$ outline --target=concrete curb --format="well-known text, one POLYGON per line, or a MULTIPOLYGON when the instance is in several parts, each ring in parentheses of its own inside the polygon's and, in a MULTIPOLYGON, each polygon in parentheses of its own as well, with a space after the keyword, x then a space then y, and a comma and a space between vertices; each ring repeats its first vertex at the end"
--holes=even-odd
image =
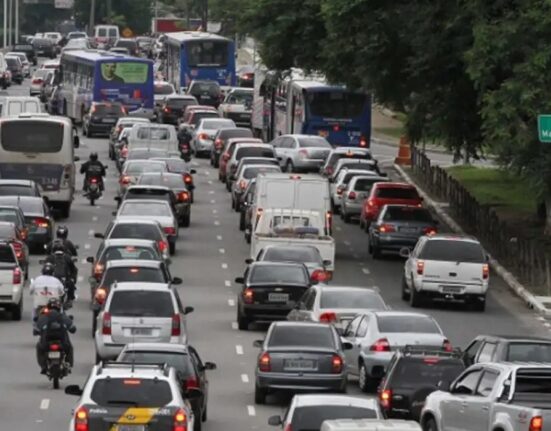
MULTIPOLYGON (((551 310, 547 308, 538 300, 536 296, 531 293, 517 280, 515 276, 504 267, 494 258, 490 256, 489 262, 490 266, 499 277, 502 278, 511 291, 524 301, 529 308, 546 317, 551 317, 551 310)), ((411 178, 403 169, 400 165, 394 164, 394 168, 405 181, 410 184, 415 185, 420 195, 428 206, 456 233, 465 235, 466 233, 456 221, 436 202, 416 183, 411 178)))
MULTIPOLYGON (((399 145, 399 141, 397 140, 393 140, 376 137, 372 137, 371 139, 372 143, 385 146, 397 148, 399 145)), ((430 153, 435 153, 451 155, 446 149, 444 149, 436 147, 428 146, 425 150, 430 153)))

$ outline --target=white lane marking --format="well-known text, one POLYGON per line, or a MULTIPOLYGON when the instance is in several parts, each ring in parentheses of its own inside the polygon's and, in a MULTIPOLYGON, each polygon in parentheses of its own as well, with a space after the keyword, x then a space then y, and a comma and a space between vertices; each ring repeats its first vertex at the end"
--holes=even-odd
POLYGON ((228 264, 226 263, 222 263, 221 265, 222 269, 226 269, 228 268, 228 264))
POLYGON ((241 377, 242 382, 245 383, 249 383, 249 378, 246 374, 242 374, 241 377))
POLYGON ((39 423, 43 423, 43 420, 42 419, 38 419, 34 422, 39 423))
POLYGON ((217 202, 215 200, 211 200, 210 202, 211 204, 215 204, 217 202))
POLYGON ((214 223, 215 226, 219 226, 220 225, 220 221, 219 220, 215 220, 214 223))
POLYGON ((88 232, 88 236, 90 237, 94 237, 94 230, 89 230, 88 232))
POLYGON ((235 306, 235 300, 233 299, 228 299, 228 305, 232 307, 235 306))
POLYGON ((215 209, 213 209, 212 212, 213 214, 217 214, 219 212, 215 209))
POLYGON ((342 229, 340 226, 336 226, 336 230, 339 231, 343 230, 342 229))
POLYGON ((220 248, 219 251, 222 255, 223 254, 225 253, 225 249, 224 248, 220 248))
POLYGON ((238 328, 238 323, 236 322, 231 322, 232 329, 237 330, 238 328))
POLYGON ((217 235, 217 240, 222 241, 223 237, 221 235, 217 235))
POLYGON ((96 222, 97 220, 98 222, 98 217, 97 216, 93 216, 92 219, 92 221, 96 222))
POLYGON ((50 399, 46 398, 41 400, 40 407, 41 410, 47 410, 49 407, 50 403, 50 399))
POLYGON ((83 281, 84 279, 84 277, 82 276, 78 276, 77 278, 77 282, 79 283, 83 281))
POLYGON ((207 171, 205 171, 205 175, 208 175, 206 176, 210 175, 210 173, 207 169, 207 171))
POLYGON ((247 409, 249 416, 256 416, 256 412, 255 407, 251 405, 247 405, 247 409))
POLYGON ((244 354, 243 347, 242 345, 237 345, 235 346, 236 354, 238 355, 242 355, 244 354))
POLYGON ((211 184, 212 186, 213 182, 212 180, 208 180, 207 182, 210 186, 211 184))
POLYGON ((551 327, 551 324, 549 323, 544 323, 544 326, 547 327, 551 327))
POLYGON ((542 316, 538 316, 535 318, 541 321, 545 321, 545 318, 542 316))
POLYGON ((87 263, 86 259, 82 259, 81 262, 82 264, 86 264, 87 263))
POLYGON ((351 245, 350 241, 345 240, 344 243, 346 246, 350 246, 351 245))
POLYGON ((210 193, 208 194, 212 194, 216 193, 212 190, 208 192, 210 193))
POLYGON ((362 268, 362 272, 367 275, 371 274, 370 273, 370 270, 367 268, 362 268))
POLYGON ((359 255, 357 254, 353 254, 353 258, 356 259, 360 258, 359 257, 359 255))
POLYGON ((225 286, 227 287, 231 287, 231 281, 229 280, 225 280, 225 286))
POLYGON ((365 267, 365 263, 361 261, 360 260, 359 265, 363 267, 364 265, 365 267))
POLYGON ((91 248, 91 245, 87 243, 84 245, 85 250, 86 249, 87 250, 91 248))

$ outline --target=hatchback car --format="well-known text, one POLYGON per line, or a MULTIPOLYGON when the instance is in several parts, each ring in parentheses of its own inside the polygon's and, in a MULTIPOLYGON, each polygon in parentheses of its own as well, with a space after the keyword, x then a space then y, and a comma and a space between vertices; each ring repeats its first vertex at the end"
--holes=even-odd
POLYGON ((252 138, 253 136, 251 129, 243 127, 237 127, 235 128, 231 128, 219 129, 214 138, 214 143, 211 150, 210 163, 213 167, 218 168, 220 156, 225 146, 228 139, 233 138, 252 138))
POLYGON ((355 159, 342 159, 338 161, 331 176, 329 176, 329 182, 335 182, 339 174, 344 170, 360 170, 368 173, 371 172, 380 176, 387 176, 379 170, 378 163, 374 160, 355 159))
POLYGON ((37 96, 41 94, 41 89, 45 79, 48 75, 53 73, 49 70, 43 69, 39 69, 34 71, 31 79, 31 83, 29 91, 30 96, 37 96))
POLYGON ((160 107, 163 103, 166 98, 170 96, 176 96, 177 93, 174 87, 171 83, 164 81, 154 81, 154 98, 155 106, 160 107))
POLYGON ((255 371, 255 404, 264 404, 269 393, 280 390, 287 391, 318 391, 345 392, 347 381, 347 365, 344 354, 345 350, 352 348, 351 344, 347 342, 342 342, 335 328, 331 325, 321 325, 316 323, 298 322, 273 322, 270 327, 264 340, 255 341, 254 345, 260 348, 255 371))
MULTIPOLYGON (((341 204, 342 206, 343 195, 350 181, 354 178, 358 176, 370 176, 374 178, 381 178, 373 171, 368 171, 356 169, 342 169, 332 182, 329 183, 331 196, 331 204, 334 212, 340 212, 341 204)), ((384 178, 383 181, 387 181, 384 178)))
POLYGON ((183 307, 176 290, 168 288, 167 285, 155 283, 137 283, 117 283, 112 285, 104 306, 97 317, 97 328, 95 335, 96 359, 98 363, 101 359, 116 358, 128 342, 167 342, 175 344, 187 344, 187 333, 185 316, 193 311, 193 307, 183 307))
POLYGON ((109 148, 109 155, 111 160, 116 160, 116 155, 121 148, 116 148, 118 142, 120 142, 119 138, 124 129, 128 128, 129 130, 134 124, 143 123, 151 123, 148 119, 144 118, 134 117, 129 116, 127 117, 120 117, 115 124, 112 129, 110 133, 109 148))
POLYGON ((10 222, 15 224, 15 225, 21 233, 22 237, 26 241, 28 237, 28 228, 27 223, 25 220, 24 214, 20 207, 13 205, 0 205, 0 221, 5 221, 10 222))
MULTIPOLYGON (((353 217, 356 218, 360 216, 362 208, 363 201, 368 197, 373 184, 383 182, 389 182, 389 177, 381 177, 370 172, 363 172, 358 174, 352 175, 346 186, 342 186, 343 188, 340 192, 340 213, 342 220, 346 223, 350 223, 353 217)), ((360 172, 355 170, 354 170, 346 172, 360 172)))
POLYGON ((193 80, 190 84, 187 90, 187 94, 194 96, 198 100, 200 104, 205 105, 212 106, 216 108, 220 105, 223 96, 221 90, 220 86, 217 81, 201 80, 193 80))
POLYGON ((179 202, 184 202, 188 201, 192 204, 194 199, 193 187, 193 178, 189 186, 190 182, 185 174, 184 175, 176 173, 148 173, 140 176, 138 180, 138 185, 152 185, 168 187, 174 192, 179 202))
POLYGON ((21 53, 25 54, 29 61, 30 62, 35 66, 37 65, 37 59, 35 51, 32 45, 31 44, 23 43, 19 43, 14 45, 11 52, 16 53, 21 53))
POLYGON ((5 60, 7 65, 7 69, 11 72, 12 77, 12 81, 20 85, 23 83, 25 77, 23 68, 23 64, 19 58, 14 56, 5 56, 5 60))
POLYGON ((193 153, 197 156, 206 154, 210 154, 214 141, 216 133, 221 129, 228 128, 235 128, 236 124, 231 119, 213 118, 204 118, 195 126, 193 137, 191 141, 191 148, 193 153))
POLYGON ((35 37, 32 42, 32 45, 37 56, 50 57, 48 58, 54 59, 56 58, 57 50, 56 44, 52 39, 44 38, 39 38, 35 37))
POLYGON ((19 58, 23 67, 23 73, 25 78, 30 77, 31 71, 31 65, 29 60, 26 54, 22 52, 17 52, 11 51, 6 54, 6 57, 15 57, 19 58))
POLYGON ((331 150, 326 159, 325 162, 320 169, 320 173, 324 176, 328 177, 333 175, 336 165, 338 161, 344 158, 350 158, 357 159, 372 160, 373 158, 371 151, 367 149, 363 149, 355 147, 338 147, 332 150, 331 150))
POLYGON ((245 88, 234 88, 227 93, 224 99, 218 108, 221 115, 234 121, 238 126, 245 127, 251 127, 251 121, 253 97, 254 90, 245 88))
POLYGON ((321 282, 329 280, 332 275, 327 273, 326 268, 333 264, 328 260, 324 261, 316 247, 308 245, 268 245, 260 251, 256 259, 258 261, 285 262, 290 262, 301 263, 306 266, 313 281, 321 282))
POLYGON ((322 165, 329 154, 332 148, 331 144, 323 137, 307 135, 294 134, 278 136, 271 143, 274 148, 277 157, 280 161, 282 168, 288 172, 319 171, 322 165))
POLYGON ((6 221, 0 221, 0 242, 7 242, 13 247, 18 263, 25 275, 25 279, 28 279, 29 267, 29 250, 27 244, 26 244, 24 235, 14 223, 6 221))
POLYGON ((91 137, 95 134, 109 135, 113 127, 117 122, 119 118, 127 115, 126 108, 121 103, 115 102, 93 102, 88 112, 83 115, 83 134, 88 137, 91 137))
POLYGON ((139 176, 145 173, 156 173, 167 172, 168 168, 165 162, 154 160, 133 160, 125 162, 121 169, 121 175, 120 173, 118 195, 121 197, 129 186, 137 183, 139 176))
MULTIPOLYGON (((235 138, 228 138, 226 141, 219 158, 218 173, 218 177, 221 182, 226 182, 227 167, 228 163, 234 152, 238 144, 252 143, 257 144, 261 144, 263 143, 261 139, 244 137, 239 137, 235 138)), ((271 158, 275 158, 272 154, 271 158)))
POLYGON ((199 104, 194 96, 188 95, 170 95, 165 98, 164 101, 158 110, 157 119, 160 123, 178 125, 178 119, 182 117, 184 111, 186 106, 199 104))
POLYGON ((244 157, 252 157, 275 158, 275 154, 272 146, 268 144, 244 143, 235 144, 234 150, 227 162, 225 178, 226 188, 228 192, 231 191, 232 184, 236 178, 235 176, 240 159, 244 157))

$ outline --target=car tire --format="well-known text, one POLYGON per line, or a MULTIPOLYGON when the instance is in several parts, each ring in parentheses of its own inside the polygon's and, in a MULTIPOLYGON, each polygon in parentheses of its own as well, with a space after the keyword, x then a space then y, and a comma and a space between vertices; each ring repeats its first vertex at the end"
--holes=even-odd
POLYGON ((350 215, 347 214, 344 210, 344 206, 341 206, 341 210, 340 210, 342 221, 343 219, 344 223, 349 224, 351 223, 351 219, 350 215))
POLYGON ((205 406, 202 413, 201 418, 202 421, 205 422, 207 421, 207 416, 208 418, 207 411, 207 407, 205 404, 205 406))
POLYGON ((71 207, 71 202, 67 202, 59 205, 59 210, 62 218, 66 219, 70 217, 71 207))
POLYGON ((184 227, 189 227, 190 225, 190 215, 189 213, 185 215, 184 215, 182 219, 182 224, 180 224, 184 227))
POLYGON ((169 242, 169 251, 170 255, 174 255, 176 250, 176 246, 175 242, 169 242))
POLYGON ((230 181, 226 180, 226 190, 229 192, 231 192, 231 185, 232 185, 230 181))
POLYGON ((376 387, 376 379, 371 378, 367 372, 367 368, 362 361, 360 364, 358 385, 361 391, 366 393, 374 391, 376 387))
POLYGON ((266 403, 267 390, 256 385, 255 386, 255 394, 254 392, 255 404, 257 404, 262 405, 266 403))
POLYGON ((237 313, 237 317, 238 329, 241 330, 248 330, 249 325, 250 321, 238 311, 237 313))
POLYGON ((435 418, 429 417, 422 425, 422 427, 423 431, 438 431, 438 428, 434 419, 435 418))
POLYGON ((359 226, 361 230, 365 230, 365 224, 363 219, 360 215, 359 224, 359 226))
POLYGON ((405 275, 402 276, 401 287, 401 294, 402 300, 407 301, 410 299, 410 295, 406 280, 405 275))
POLYGON ((240 212, 239 229, 240 231, 244 231, 245 229, 245 215, 243 211, 240 212))
POLYGON ((484 312, 486 307, 486 297, 484 296, 480 297, 482 298, 477 298, 473 303, 473 309, 476 311, 480 312, 484 312))
POLYGON ((23 298, 21 298, 20 302, 12 307, 11 310, 11 320, 14 321, 19 321, 22 319, 23 303, 23 298))
POLYGON ((414 286, 412 280, 412 285, 410 289, 409 301, 412 308, 417 308, 421 306, 422 304, 422 300, 419 293, 417 291, 414 286))
POLYGON ((202 427, 202 422, 200 417, 198 416, 196 416, 194 422, 194 424, 193 431, 201 431, 202 427))
POLYGON ((382 256, 382 252, 380 248, 381 247, 371 246, 372 253, 371 251, 372 257, 375 261, 376 260, 380 259, 382 256))

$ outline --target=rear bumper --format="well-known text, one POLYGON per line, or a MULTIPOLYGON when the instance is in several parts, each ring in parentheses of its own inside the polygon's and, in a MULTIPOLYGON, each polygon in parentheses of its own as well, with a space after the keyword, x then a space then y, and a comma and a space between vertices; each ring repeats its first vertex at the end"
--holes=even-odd
POLYGON ((17 304, 21 301, 22 297, 22 285, 8 285, 4 287, 0 291, 0 308, 8 307, 17 304))
POLYGON ((374 367, 383 367, 386 372, 387 367, 391 360, 394 355, 394 352, 390 352, 379 352, 375 355, 370 355, 362 356, 362 360, 364 364, 369 375, 372 375, 374 367))
MULTIPOLYGON (((373 245, 381 249, 398 251, 402 248, 406 247, 412 249, 417 244, 419 237, 418 235, 414 236, 385 235, 373 235, 373 245)), ((347 208, 348 211, 348 205, 347 208)))
POLYGON ((29 233, 27 242, 30 247, 37 246, 41 245, 42 246, 48 243, 52 240, 52 236, 50 232, 48 231, 49 232, 41 233, 29 233))
POLYGON ((348 201, 346 201, 346 203, 341 204, 346 207, 346 213, 347 215, 358 216, 361 214, 362 204, 360 203, 352 203, 348 201))
POLYGON ((256 385, 261 388, 266 389, 270 389, 296 391, 313 391, 320 390, 324 391, 341 392, 346 388, 347 378, 346 374, 326 375, 328 374, 312 374, 304 375, 289 373, 265 373, 257 372, 256 379, 256 385))
POLYGON ((471 298, 469 297, 476 298, 486 295, 488 288, 488 281, 481 284, 467 284, 456 281, 452 282, 447 281, 441 282, 434 282, 425 280, 421 277, 414 277, 414 285, 417 292, 429 297, 447 299, 459 299, 463 300, 471 298))
POLYGON ((213 141, 209 140, 195 140, 193 145, 196 152, 210 152, 213 146, 213 141))
POLYGON ((111 135, 110 134, 110 133, 115 123, 103 123, 89 122, 87 128, 88 126, 88 131, 95 133, 103 133, 111 135))
POLYGON ((295 161, 295 168, 306 170, 319 171, 324 162, 324 160, 318 159, 305 159, 307 160, 301 159, 303 160, 299 159, 295 161))
POLYGON ((293 308, 294 302, 290 305, 287 304, 283 305, 270 305, 266 304, 250 305, 241 305, 240 309, 242 313, 247 319, 252 320, 268 321, 281 320, 285 320, 289 313, 293 308))

